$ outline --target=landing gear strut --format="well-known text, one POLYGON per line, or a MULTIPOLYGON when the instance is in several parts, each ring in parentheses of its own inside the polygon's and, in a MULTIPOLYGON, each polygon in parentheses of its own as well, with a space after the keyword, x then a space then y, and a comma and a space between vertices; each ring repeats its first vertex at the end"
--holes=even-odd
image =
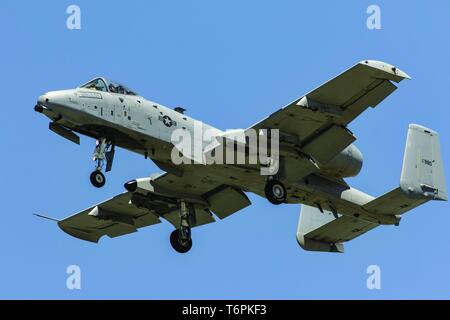
POLYGON ((273 204, 278 205, 285 202, 287 198, 287 193, 283 183, 273 178, 267 181, 265 188, 265 195, 268 200, 273 204))
POLYGON ((106 168, 105 172, 109 172, 112 168, 112 164, 113 162, 115 149, 113 143, 105 138, 101 138, 97 140, 95 149, 93 155, 93 159, 96 164, 96 170, 92 172, 90 176, 90 180, 93 186, 100 188, 104 186, 106 179, 102 171, 103 167, 106 161, 106 168))
POLYGON ((180 202, 180 228, 173 231, 170 236, 170 242, 172 246, 177 252, 182 253, 186 253, 191 249, 192 245, 191 231, 190 220, 190 213, 186 201, 182 200, 180 202))

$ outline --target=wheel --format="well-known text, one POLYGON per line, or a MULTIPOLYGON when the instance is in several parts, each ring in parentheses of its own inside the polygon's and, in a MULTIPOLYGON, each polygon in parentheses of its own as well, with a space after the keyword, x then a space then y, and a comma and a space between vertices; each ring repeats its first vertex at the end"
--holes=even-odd
POLYGON ((192 245, 192 239, 186 240, 187 241, 182 241, 180 237, 180 231, 181 230, 177 229, 171 233, 170 238, 170 242, 175 251, 179 252, 180 253, 185 253, 189 251, 191 249, 192 245))
POLYGON ((273 204, 278 205, 285 202, 287 197, 287 193, 285 188, 283 184, 280 182, 276 180, 272 180, 268 181, 265 187, 265 195, 268 200, 273 204))
POLYGON ((97 170, 93 172, 92 172, 90 176, 90 180, 93 186, 100 188, 104 186, 106 181, 106 179, 102 172, 97 170))

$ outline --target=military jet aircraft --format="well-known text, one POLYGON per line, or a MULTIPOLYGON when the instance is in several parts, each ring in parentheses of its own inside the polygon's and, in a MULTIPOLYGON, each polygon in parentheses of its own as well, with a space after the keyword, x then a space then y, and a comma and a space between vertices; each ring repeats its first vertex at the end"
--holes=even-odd
MULTIPOLYGON (((95 169, 90 178, 94 187, 102 187, 106 181, 102 170, 111 171, 116 146, 138 153, 151 160, 164 172, 124 183, 127 191, 57 222, 59 227, 71 236, 97 243, 102 236, 116 237, 135 232, 140 228, 160 223, 163 218, 175 227, 169 238, 175 251, 182 253, 189 251, 192 245, 191 228, 214 222, 216 217, 223 219, 251 204, 245 193, 251 192, 266 198, 273 204, 302 204, 297 231, 297 241, 304 250, 330 252, 344 252, 343 243, 353 239, 380 225, 398 225, 404 213, 430 200, 448 200, 438 133, 423 126, 413 124, 409 126, 399 186, 377 198, 350 187, 344 179, 359 174, 363 161, 362 154, 353 143, 357 139, 347 126, 369 107, 375 107, 397 88, 394 84, 410 78, 407 74, 394 66, 380 61, 366 60, 358 63, 338 76, 299 98, 243 131, 257 130, 260 134, 278 128, 278 169, 269 175, 262 175, 260 169, 271 164, 261 161, 255 164, 206 164, 198 162, 175 164, 172 155, 174 144, 171 138, 176 129, 195 134, 195 120, 184 114, 185 110, 181 108, 170 109, 160 104, 146 99, 124 85, 99 77, 75 89, 49 92, 39 97, 34 110, 50 118, 50 130, 79 145, 79 133, 97 140, 94 153, 95 169)), ((217 148, 223 147, 229 131, 223 131, 202 123, 202 128, 212 131, 218 142, 217 148)), ((203 155, 208 147, 202 142, 200 151, 203 155)), ((238 142, 246 147, 247 140, 238 142)))

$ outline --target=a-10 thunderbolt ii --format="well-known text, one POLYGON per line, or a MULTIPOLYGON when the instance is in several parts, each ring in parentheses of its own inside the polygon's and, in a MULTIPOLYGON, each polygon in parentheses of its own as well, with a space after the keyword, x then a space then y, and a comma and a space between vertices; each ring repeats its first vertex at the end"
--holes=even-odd
POLYGON ((204 124, 200 125, 202 133, 207 129, 215 143, 206 142, 194 132, 198 122, 184 114, 184 108, 171 109, 146 99, 124 86, 99 77, 75 89, 49 92, 39 97, 35 110, 51 119, 50 129, 68 140, 79 143, 79 133, 97 140, 94 155, 96 170, 90 175, 93 186, 100 187, 106 182, 102 168, 107 172, 111 170, 116 146, 138 153, 150 159, 164 172, 125 183, 126 192, 57 222, 59 227, 71 236, 96 243, 104 235, 115 237, 134 232, 139 228, 160 223, 162 217, 176 227, 170 236, 170 243, 177 252, 185 253, 192 247, 191 228, 214 222, 216 217, 222 219, 250 205, 246 192, 251 192, 266 198, 274 204, 302 204, 296 238, 302 248, 313 251, 344 252, 343 242, 353 239, 380 225, 398 225, 404 213, 430 200, 448 200, 438 133, 423 126, 413 124, 409 126, 399 186, 377 198, 350 187, 343 178, 358 175, 363 161, 362 154, 353 143, 357 139, 346 126, 369 107, 375 107, 397 88, 394 84, 410 78, 406 73, 387 63, 368 60, 358 63, 338 76, 292 102, 247 129, 223 131, 204 124), (254 163, 204 163, 200 160, 175 164, 173 155, 196 160, 190 152, 181 150, 174 153, 173 134, 176 130, 192 135, 202 159, 220 149, 223 156, 242 146, 246 160, 250 155, 247 133, 256 130, 258 142, 265 134, 267 142, 273 130, 277 136, 277 153, 266 148, 268 156, 254 163), (245 134, 245 139, 230 138, 236 131, 245 134), (277 167, 271 174, 262 174, 262 169, 277 167), (271 154, 279 155, 276 160, 271 154))

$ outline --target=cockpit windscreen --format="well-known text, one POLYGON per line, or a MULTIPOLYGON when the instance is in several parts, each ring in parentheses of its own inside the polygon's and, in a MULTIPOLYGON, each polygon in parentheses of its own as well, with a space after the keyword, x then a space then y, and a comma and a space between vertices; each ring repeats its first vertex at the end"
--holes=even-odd
POLYGON ((122 94, 135 96, 138 95, 135 91, 133 91, 126 86, 114 81, 108 80, 104 78, 96 78, 81 86, 81 88, 83 88, 100 91, 107 92, 122 94))

